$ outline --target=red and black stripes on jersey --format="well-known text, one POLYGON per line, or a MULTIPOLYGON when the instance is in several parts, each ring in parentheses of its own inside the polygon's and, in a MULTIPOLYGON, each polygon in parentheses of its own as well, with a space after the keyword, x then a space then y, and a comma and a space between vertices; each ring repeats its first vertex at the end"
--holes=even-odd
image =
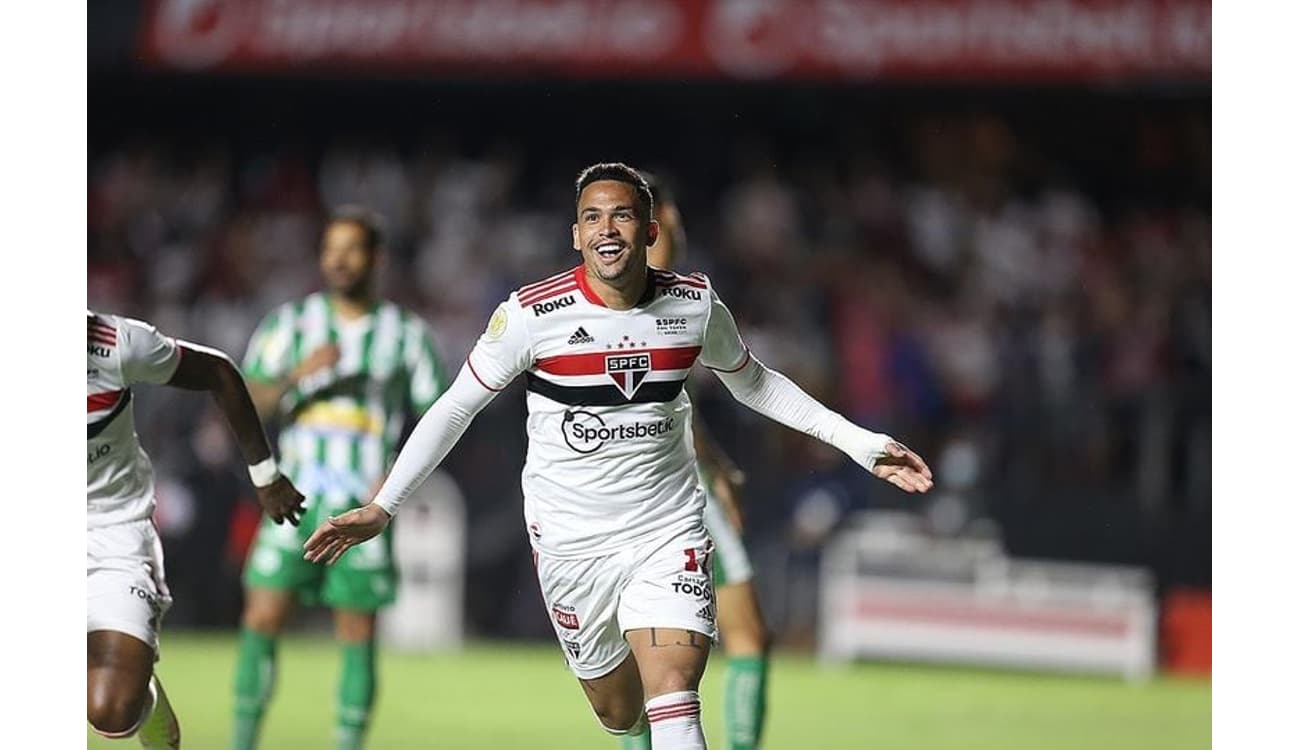
POLYGON ((525 375, 527 389, 556 402, 571 406, 617 406, 632 403, 665 403, 677 399, 686 380, 640 382, 635 384, 635 389, 629 397, 617 385, 565 386, 539 376, 529 370, 525 375))
POLYGON ((652 274, 657 287, 687 286, 702 290, 707 288, 707 283, 703 274, 697 272, 687 275, 680 274, 667 270, 652 268, 652 274))
POLYGON ((576 275, 572 269, 537 282, 527 285, 518 289, 518 300, 521 306, 527 307, 578 289, 578 283, 576 275))
POLYGON ((615 406, 631 403, 660 403, 672 401, 680 394, 688 374, 701 350, 700 346, 650 348, 558 355, 539 359, 526 374, 527 389, 557 402, 568 405, 615 406))
POLYGON ((88 440, 96 437, 124 411, 131 401, 131 392, 129 388, 116 390, 88 395, 87 408, 89 413, 103 410, 111 406, 112 410, 104 416, 87 424, 88 432, 88 440))
MULTIPOLYGON (((518 302, 522 307, 533 310, 535 315, 541 315, 568 304, 560 298, 564 295, 578 292, 594 305, 605 306, 603 302, 588 285, 584 267, 580 265, 570 270, 520 288, 517 293, 518 302)), ((707 287, 707 282, 702 274, 696 273, 685 275, 659 269, 649 268, 649 283, 644 297, 637 304, 643 304, 652 300, 657 293, 666 293, 700 300, 707 287), (688 287, 691 291, 683 292, 688 287)))
POLYGON ((88 343, 111 347, 115 346, 116 342, 116 328, 105 323, 95 315, 87 315, 88 327, 88 343))

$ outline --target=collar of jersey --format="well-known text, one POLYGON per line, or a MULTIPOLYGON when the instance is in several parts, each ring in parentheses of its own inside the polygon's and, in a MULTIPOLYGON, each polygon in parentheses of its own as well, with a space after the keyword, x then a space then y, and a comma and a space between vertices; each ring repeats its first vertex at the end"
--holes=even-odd
MULTIPOLYGON (((584 266, 580 264, 573 271, 575 280, 583 296, 592 304, 603 307, 608 307, 589 285, 585 272, 584 266)), ((648 265, 646 269, 647 283, 643 295, 632 309, 645 305, 654 299, 655 291, 655 277, 648 265)))

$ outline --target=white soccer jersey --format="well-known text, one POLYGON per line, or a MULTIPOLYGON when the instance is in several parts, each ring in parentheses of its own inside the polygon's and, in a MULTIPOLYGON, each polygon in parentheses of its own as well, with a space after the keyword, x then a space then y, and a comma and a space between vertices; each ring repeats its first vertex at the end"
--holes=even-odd
POLYGON ((587 283, 582 266, 519 289, 501 304, 468 358, 468 367, 484 387, 499 391, 521 372, 526 374, 529 448, 522 478, 526 521, 534 547, 554 558, 592 557, 611 553, 646 537, 686 532, 700 525, 705 498, 698 481, 691 435, 691 403, 682 385, 696 360, 709 368, 732 371, 744 366, 749 356, 730 314, 704 276, 652 270, 645 298, 629 311, 606 308, 587 283))
POLYGON ((150 518, 154 508, 154 485, 151 465, 136 436, 131 405, 131 385, 138 383, 165 383, 172 377, 180 360, 180 349, 174 340, 161 334, 148 323, 116 316, 88 312, 88 401, 87 526, 91 528, 150 518))

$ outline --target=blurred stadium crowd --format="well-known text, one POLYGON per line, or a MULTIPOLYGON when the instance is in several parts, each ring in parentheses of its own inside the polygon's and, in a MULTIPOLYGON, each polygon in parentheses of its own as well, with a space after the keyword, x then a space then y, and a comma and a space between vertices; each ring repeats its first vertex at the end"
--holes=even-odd
MULTIPOLYGON (((573 175, 590 160, 619 159, 656 171, 676 189, 688 232, 687 267, 710 273, 755 353, 854 420, 904 438, 934 466, 941 490, 919 507, 937 533, 957 533, 992 519, 1014 552, 1152 564, 1164 582, 1209 583, 1208 531, 1202 558, 1175 565, 1145 555, 1146 539, 1168 547, 1179 538, 1142 532, 1210 514, 1210 148, 1208 103, 1144 111, 1139 103, 1080 94, 1055 113, 1019 109, 940 107, 934 96, 883 119, 847 105, 818 138, 790 137, 778 127, 756 127, 728 139, 699 134, 712 153, 687 144, 596 153, 577 136, 535 143, 492 134, 471 147, 453 129, 339 128, 313 143, 251 140, 216 127, 197 137, 138 130, 92 143, 89 177, 88 300, 97 308, 146 318, 165 331, 242 354, 254 325, 272 306, 317 287, 316 242, 324 209, 343 203, 366 203, 387 216, 391 238, 380 288, 430 321, 448 370, 456 371, 496 303, 517 286, 578 262, 569 248, 573 175), (1089 531, 1087 518, 1129 522, 1089 531)), ((760 590, 777 630, 793 638, 811 615, 809 594, 795 592, 814 568, 816 544, 851 509, 909 506, 900 493, 869 481, 841 456, 734 405, 711 376, 696 375, 695 400, 750 479, 747 528, 760 574, 760 590)), ((238 459, 214 411, 184 394, 153 392, 136 406, 141 434, 160 477, 160 518, 176 602, 171 625, 233 623, 242 552, 255 512, 238 459)), ((468 499, 471 633, 546 635, 522 531, 517 470, 523 459, 522 400, 517 384, 480 417, 447 464, 468 499)))

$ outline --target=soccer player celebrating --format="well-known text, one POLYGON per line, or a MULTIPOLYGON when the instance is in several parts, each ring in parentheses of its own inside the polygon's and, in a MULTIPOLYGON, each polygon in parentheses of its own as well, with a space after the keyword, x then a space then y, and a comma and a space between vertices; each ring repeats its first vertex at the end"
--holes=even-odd
POLYGON ((257 328, 246 355, 245 370, 259 413, 281 421, 280 446, 286 473, 309 498, 303 530, 263 523, 251 549, 244 573, 246 598, 235 678, 234 749, 253 748, 275 682, 276 641, 297 601, 308 604, 322 603, 332 608, 342 657, 336 727, 337 747, 343 750, 361 747, 376 693, 375 638, 376 612, 396 598, 396 575, 390 533, 343 558, 336 567, 325 569, 302 560, 301 549, 308 531, 320 521, 369 501, 390 465, 407 416, 425 411, 444 389, 446 380, 427 328, 416 315, 376 296, 374 283, 383 238, 377 217, 363 208, 342 207, 326 223, 320 246, 320 269, 327 289, 275 309, 257 328))
POLYGON ((155 499, 152 467, 136 436, 131 400, 133 384, 149 383, 210 392, 237 439, 262 507, 274 524, 297 523, 303 511, 303 496, 280 474, 250 396, 238 370, 224 353, 164 336, 146 322, 88 311, 87 618, 87 717, 94 731, 112 739, 138 735, 144 748, 179 748, 180 726, 153 668, 158 655, 159 622, 172 601, 165 582, 161 544, 152 522, 155 499))
MULTIPOLYGON (((705 428, 699 414, 693 415, 693 440, 699 462, 701 483, 707 497, 704 514, 705 528, 715 545, 711 561, 721 642, 728 658, 725 676, 724 706, 728 750, 753 750, 759 746, 766 708, 769 639, 752 580, 753 569, 740 534, 742 515, 738 500, 745 477, 705 428)), ((670 270, 682 260, 686 249, 685 229, 673 193, 662 180, 642 170, 650 188, 654 204, 655 217, 660 229, 657 239, 647 250, 649 264, 655 269, 670 270)), ((649 736, 623 737, 623 750, 649 750, 649 736)))
POLYGON ((647 248, 659 236, 649 187, 638 172, 622 164, 596 164, 579 174, 572 240, 583 264, 515 291, 497 309, 451 387, 421 419, 375 499, 366 506, 323 522, 305 543, 307 560, 333 562, 355 545, 382 533, 406 496, 442 461, 477 413, 520 372, 526 376, 529 448, 522 478, 524 512, 542 593, 567 659, 603 728, 616 735, 650 733, 655 750, 705 748, 697 689, 716 633, 710 564, 713 547, 702 522, 705 503, 690 437, 691 405, 682 385, 696 360, 713 370, 737 399, 762 414, 838 447, 876 476, 910 492, 925 492, 933 482, 921 458, 889 437, 858 428, 752 357, 739 335, 735 322, 706 277, 655 271, 647 266, 647 248))

